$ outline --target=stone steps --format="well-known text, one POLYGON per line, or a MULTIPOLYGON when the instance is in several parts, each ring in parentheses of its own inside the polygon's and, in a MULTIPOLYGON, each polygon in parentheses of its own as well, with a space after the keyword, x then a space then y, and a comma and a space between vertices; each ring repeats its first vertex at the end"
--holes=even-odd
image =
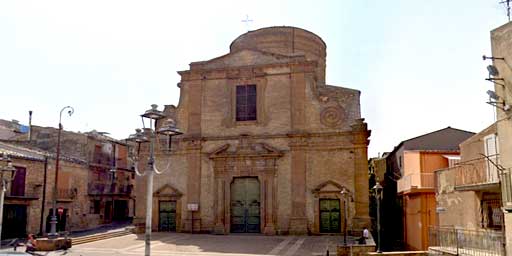
POLYGON ((93 242, 112 238, 128 235, 133 233, 131 229, 126 229, 124 230, 102 233, 90 235, 80 237, 72 238, 72 243, 73 247, 75 245, 93 242))

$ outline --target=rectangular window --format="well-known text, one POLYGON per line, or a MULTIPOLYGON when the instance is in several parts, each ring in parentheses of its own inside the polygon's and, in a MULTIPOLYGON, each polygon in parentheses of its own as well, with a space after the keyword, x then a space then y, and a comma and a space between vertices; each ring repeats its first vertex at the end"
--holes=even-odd
POLYGON ((257 112, 256 101, 257 97, 256 92, 256 85, 252 84, 253 85, 240 85, 236 86, 236 121, 248 121, 257 120, 257 112))
POLYGON ((102 201, 98 200, 91 200, 90 203, 90 209, 89 213, 92 214, 99 214, 100 212, 100 202, 102 201))
POLYGON ((26 169, 22 167, 16 167, 15 166, 16 170, 14 178, 11 183, 11 191, 10 195, 13 196, 24 196, 25 194, 25 187, 26 169))

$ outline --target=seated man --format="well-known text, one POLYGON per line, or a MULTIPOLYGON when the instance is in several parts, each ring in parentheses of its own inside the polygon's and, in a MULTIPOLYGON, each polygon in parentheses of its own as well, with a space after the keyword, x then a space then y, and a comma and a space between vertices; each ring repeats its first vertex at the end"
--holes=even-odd
POLYGON ((26 252, 32 252, 36 251, 37 241, 35 239, 33 234, 29 234, 27 239, 26 246, 26 252))

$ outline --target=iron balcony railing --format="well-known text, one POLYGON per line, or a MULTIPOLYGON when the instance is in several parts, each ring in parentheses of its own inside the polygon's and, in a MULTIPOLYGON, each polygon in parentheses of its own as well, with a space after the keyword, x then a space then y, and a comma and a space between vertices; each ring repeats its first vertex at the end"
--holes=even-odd
MULTIPOLYGON (((460 163, 456 166, 436 171, 436 181, 437 191, 440 192, 453 189, 459 187, 480 185, 499 184, 498 168, 494 165, 486 158, 480 158, 473 160, 460 163)), ((494 162, 498 162, 499 160, 496 155, 490 159, 494 162)))
POLYGON ((24 189, 20 190, 21 189, 13 189, 12 186, 8 186, 8 189, 6 193, 6 197, 9 198, 17 198, 24 199, 22 198, 31 199, 37 199, 41 197, 42 193, 42 184, 34 183, 27 183, 25 184, 24 185, 24 189))
POLYGON ((429 227, 429 251, 435 254, 470 255, 476 255, 474 256, 485 255, 491 256, 494 255, 505 255, 504 246, 504 239, 502 231, 484 230, 468 230, 449 227, 429 227))
POLYGON ((88 186, 88 194, 93 195, 98 195, 119 194, 124 194, 128 195, 131 194, 132 190, 132 185, 121 185, 114 183, 89 183, 88 186))
POLYGON ((73 188, 74 189, 57 189, 57 198, 60 199, 71 199, 69 200, 76 198, 77 194, 77 189, 73 188))
POLYGON ((399 193, 405 191, 413 189, 411 188, 428 189, 434 189, 434 173, 414 173, 405 176, 398 180, 397 185, 397 189, 399 193))

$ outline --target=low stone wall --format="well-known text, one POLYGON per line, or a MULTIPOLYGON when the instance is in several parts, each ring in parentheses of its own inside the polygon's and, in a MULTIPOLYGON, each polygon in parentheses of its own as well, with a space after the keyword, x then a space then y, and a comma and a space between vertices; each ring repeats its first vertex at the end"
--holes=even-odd
POLYGON ((368 255, 376 256, 380 255, 395 256, 427 256, 429 252, 425 251, 394 251, 392 252, 384 252, 380 253, 374 252, 368 253, 368 255))
POLYGON ((71 248, 71 239, 69 238, 60 238, 52 239, 43 238, 39 239, 36 239, 36 250, 39 251, 52 251, 71 248))
POLYGON ((337 248, 337 256, 364 256, 369 254, 370 253, 375 251, 376 249, 375 245, 367 244, 356 244, 352 245, 348 245, 346 246, 342 245, 338 245, 337 248))

